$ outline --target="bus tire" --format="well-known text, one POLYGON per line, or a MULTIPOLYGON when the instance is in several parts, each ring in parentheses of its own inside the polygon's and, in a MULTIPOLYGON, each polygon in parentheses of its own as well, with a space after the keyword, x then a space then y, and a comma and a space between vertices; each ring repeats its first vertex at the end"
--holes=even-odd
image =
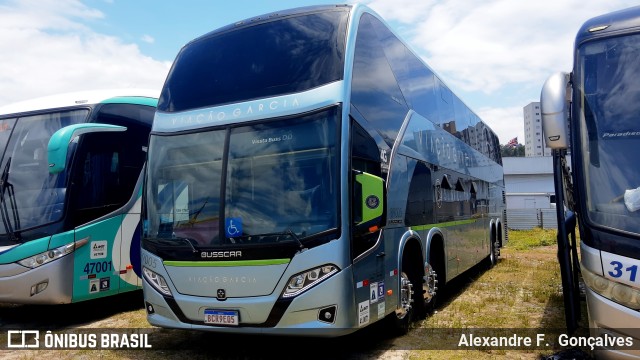
POLYGON ((486 260, 487 268, 490 269, 494 267, 497 264, 499 251, 498 242, 496 238, 496 232, 494 228, 492 227, 490 234, 490 252, 486 260))
POLYGON ((399 306, 388 318, 394 335, 403 335, 407 333, 410 327, 411 319, 413 315, 413 305, 412 307, 414 289, 409 276, 404 270, 400 274, 400 287, 399 306))
POLYGON ((415 252, 405 249, 402 262, 402 270, 400 274, 400 294, 399 298, 400 306, 391 315, 393 326, 396 334, 401 335, 406 334, 410 327, 412 321, 419 319, 424 318, 426 314, 425 305, 423 297, 422 286, 423 279, 421 269, 421 260, 413 256, 407 255, 415 252))
POLYGON ((444 259, 445 259, 443 244, 440 237, 433 237, 429 252, 429 266, 425 268, 425 274, 423 282, 424 286, 424 296, 425 310, 426 314, 432 314, 435 310, 439 300, 438 299, 444 288, 446 280, 445 267, 444 259))
POLYGON ((492 241, 490 246, 490 250, 489 261, 490 268, 493 268, 497 263, 496 246, 496 242, 494 241, 492 241))
POLYGON ((442 270, 434 265, 429 266, 427 272, 424 277, 424 287, 423 292, 425 293, 423 297, 425 311, 425 316, 434 312, 437 304, 438 295, 440 291, 438 289, 438 274, 440 274, 442 270))

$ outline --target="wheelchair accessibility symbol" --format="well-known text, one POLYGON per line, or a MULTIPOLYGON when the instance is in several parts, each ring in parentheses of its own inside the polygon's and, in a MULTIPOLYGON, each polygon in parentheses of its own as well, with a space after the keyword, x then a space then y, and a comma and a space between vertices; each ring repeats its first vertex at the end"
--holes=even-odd
POLYGON ((225 221, 225 232, 227 237, 231 237, 240 236, 242 235, 242 219, 240 218, 226 218, 225 221))

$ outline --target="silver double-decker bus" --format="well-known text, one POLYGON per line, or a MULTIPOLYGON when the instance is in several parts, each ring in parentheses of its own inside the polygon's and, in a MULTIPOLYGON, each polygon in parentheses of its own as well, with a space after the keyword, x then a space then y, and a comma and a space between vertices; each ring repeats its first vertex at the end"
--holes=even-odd
POLYGON ((193 40, 180 50, 163 87, 152 129, 145 186, 144 231, 142 246, 143 288, 149 322, 154 326, 227 332, 328 336, 341 336, 385 318, 399 333, 406 332, 412 319, 423 318, 434 305, 439 291, 452 279, 482 261, 493 266, 506 239, 504 184, 498 138, 388 26, 379 16, 363 5, 341 5, 292 9, 234 23, 193 40))

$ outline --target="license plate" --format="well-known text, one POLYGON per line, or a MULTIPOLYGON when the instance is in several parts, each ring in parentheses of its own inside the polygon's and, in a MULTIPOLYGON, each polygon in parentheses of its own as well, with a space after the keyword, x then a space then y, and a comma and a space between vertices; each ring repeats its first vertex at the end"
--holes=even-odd
POLYGON ((220 310, 206 309, 204 312, 204 320, 205 324, 209 324, 231 326, 239 326, 239 318, 238 311, 232 310, 220 310))

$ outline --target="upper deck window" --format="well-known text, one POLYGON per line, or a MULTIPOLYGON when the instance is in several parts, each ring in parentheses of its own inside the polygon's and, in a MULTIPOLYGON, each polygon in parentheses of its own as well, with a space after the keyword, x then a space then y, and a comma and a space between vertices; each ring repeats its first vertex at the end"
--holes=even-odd
POLYGON ((338 9, 331 11, 301 14, 205 36, 185 46, 178 55, 169 74, 159 100, 158 111, 173 112, 219 105, 303 91, 342 79, 343 75, 345 38, 348 16, 348 11, 338 9))

